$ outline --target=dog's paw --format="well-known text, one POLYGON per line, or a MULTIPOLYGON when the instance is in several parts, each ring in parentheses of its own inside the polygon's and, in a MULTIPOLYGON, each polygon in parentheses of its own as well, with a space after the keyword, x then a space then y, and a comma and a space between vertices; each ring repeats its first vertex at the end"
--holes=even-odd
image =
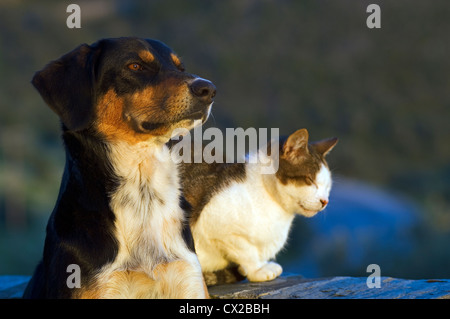
POLYGON ((259 282, 272 280, 279 276, 282 272, 282 267, 278 264, 274 262, 269 262, 263 266, 255 271, 253 272, 249 272, 247 275, 248 280, 254 282, 259 282))

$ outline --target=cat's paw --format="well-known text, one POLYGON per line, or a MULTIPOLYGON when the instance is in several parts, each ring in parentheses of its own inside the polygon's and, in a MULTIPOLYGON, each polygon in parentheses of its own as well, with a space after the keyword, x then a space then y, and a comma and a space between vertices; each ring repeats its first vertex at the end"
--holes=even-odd
POLYGON ((272 280, 279 276, 282 272, 282 267, 278 264, 274 262, 269 262, 260 268, 253 272, 249 272, 247 275, 247 279, 250 281, 255 282, 259 282, 272 280))

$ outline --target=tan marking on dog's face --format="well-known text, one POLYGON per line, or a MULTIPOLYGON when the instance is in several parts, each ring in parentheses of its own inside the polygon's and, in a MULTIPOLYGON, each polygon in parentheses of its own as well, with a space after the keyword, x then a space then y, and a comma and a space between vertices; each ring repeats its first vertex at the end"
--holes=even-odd
POLYGON ((155 58, 151 52, 147 50, 143 50, 138 53, 139 56, 144 62, 149 63, 153 62, 155 59, 155 58))
POLYGON ((182 64, 178 56, 173 53, 170 54, 172 60, 176 67, 177 66, 178 68, 182 67, 182 64))
POLYGON ((131 144, 135 144, 142 141, 148 140, 151 136, 150 134, 139 134, 132 129, 130 122, 123 118, 124 108, 125 102, 123 97, 119 97, 111 88, 103 97, 101 97, 97 105, 97 112, 98 116, 97 121, 97 128, 99 132, 103 134, 106 139, 110 141, 115 141, 120 140, 129 142, 131 144))
POLYGON ((189 112, 191 102, 187 85, 178 82, 174 80, 168 80, 158 86, 151 86, 131 94, 120 96, 112 89, 100 98, 97 104, 97 128, 108 140, 115 141, 121 140, 134 144, 156 137, 169 135, 174 128, 188 126, 190 122, 181 120, 184 114, 189 112), (136 131, 133 125, 146 122, 158 124, 156 128, 149 131, 144 130, 136 131))
POLYGON ((130 97, 130 101, 135 109, 140 113, 147 113, 157 121, 166 122, 170 122, 170 118, 173 117, 180 116, 188 110, 191 104, 191 98, 187 84, 178 81, 174 79, 170 79, 155 87, 148 87, 131 95, 130 97))

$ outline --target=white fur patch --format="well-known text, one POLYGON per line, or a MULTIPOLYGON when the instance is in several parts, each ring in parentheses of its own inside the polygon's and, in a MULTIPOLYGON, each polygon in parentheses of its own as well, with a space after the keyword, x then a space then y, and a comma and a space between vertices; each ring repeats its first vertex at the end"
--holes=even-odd
POLYGON ((332 184, 331 174, 326 165, 322 165, 312 185, 298 185, 292 184, 282 185, 274 175, 261 174, 260 168, 256 165, 247 165, 247 174, 244 182, 234 182, 211 198, 210 202, 204 207, 193 229, 196 251, 204 272, 211 272, 225 268, 231 261, 239 266, 239 271, 251 281, 259 281, 270 280, 281 274, 282 269, 278 264, 270 262, 285 245, 291 225, 296 213, 310 217, 323 209, 323 201, 328 201, 328 197, 332 184))
MULTIPOLYGON (((153 279, 155 267, 159 264, 166 263, 181 259, 186 261, 198 269, 199 283, 201 283, 201 270, 196 255, 188 249, 182 237, 181 231, 184 220, 183 212, 179 205, 180 192, 176 165, 171 161, 168 149, 165 145, 144 142, 132 146, 126 143, 118 143, 110 146, 110 159, 116 175, 120 178, 118 189, 111 196, 111 207, 116 217, 116 235, 119 245, 118 255, 113 262, 103 267, 97 279, 101 283, 106 283, 114 272, 127 270, 144 272, 153 279)), ((201 286, 199 292, 204 291, 201 286)))
POLYGON ((210 201, 204 208, 193 228, 193 232, 196 250, 203 271, 208 272, 223 269, 231 261, 240 265, 244 272, 250 273, 258 270, 266 264, 268 260, 274 258, 276 254, 285 244, 291 223, 295 215, 287 213, 266 191, 258 167, 247 172, 246 182, 242 183, 235 182, 214 197, 210 201))
POLYGON ((293 183, 289 183, 286 185, 277 184, 278 190, 279 200, 288 212, 301 214, 306 217, 311 217, 315 215, 324 208, 321 201, 325 201, 328 202, 330 192, 332 184, 331 174, 326 165, 322 164, 321 170, 317 173, 313 184, 309 185, 298 186, 293 183))

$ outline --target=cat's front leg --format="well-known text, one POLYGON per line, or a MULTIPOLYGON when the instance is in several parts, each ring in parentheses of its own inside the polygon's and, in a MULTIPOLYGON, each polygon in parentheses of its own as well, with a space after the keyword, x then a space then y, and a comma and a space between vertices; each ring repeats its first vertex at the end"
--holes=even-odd
POLYGON ((269 261, 270 262, 266 262, 261 266, 259 268, 254 265, 242 265, 244 264, 239 265, 239 272, 244 276, 246 276, 249 281, 256 282, 260 282, 272 280, 281 275, 282 271, 282 267, 278 263, 269 261))
POLYGON ((267 260, 270 259, 263 257, 262 248, 266 242, 256 242, 246 234, 235 233, 239 235, 224 236, 225 240, 219 241, 220 245, 217 246, 216 250, 221 252, 228 262, 238 265, 238 269, 241 275, 245 276, 250 281, 258 282, 272 280, 279 276, 282 272, 282 268, 279 264, 267 260))

